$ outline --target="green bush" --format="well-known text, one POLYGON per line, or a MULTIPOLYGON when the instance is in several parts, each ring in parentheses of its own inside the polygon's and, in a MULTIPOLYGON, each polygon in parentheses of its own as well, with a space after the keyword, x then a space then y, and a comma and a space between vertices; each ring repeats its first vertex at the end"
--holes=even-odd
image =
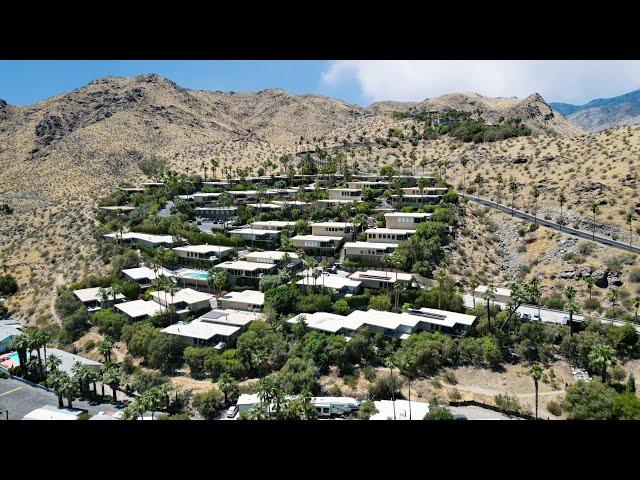
POLYGON ((214 387, 206 392, 199 393, 194 396, 193 401, 194 406, 201 416, 209 420, 215 418, 223 406, 224 394, 214 387))
POLYGON ((546 408, 552 415, 556 416, 560 416, 562 413, 562 408, 561 404, 553 400, 551 400, 547 403, 546 408))

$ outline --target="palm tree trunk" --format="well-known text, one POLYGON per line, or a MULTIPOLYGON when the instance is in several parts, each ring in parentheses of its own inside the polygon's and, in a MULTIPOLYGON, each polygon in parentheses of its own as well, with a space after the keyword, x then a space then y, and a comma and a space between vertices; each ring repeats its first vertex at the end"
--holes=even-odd
POLYGON ((63 397, 63 396, 60 392, 56 392, 58 397, 58 408, 64 408, 63 397))
POLYGON ((535 380, 535 417, 537 420, 538 416, 538 382, 539 381, 535 380))

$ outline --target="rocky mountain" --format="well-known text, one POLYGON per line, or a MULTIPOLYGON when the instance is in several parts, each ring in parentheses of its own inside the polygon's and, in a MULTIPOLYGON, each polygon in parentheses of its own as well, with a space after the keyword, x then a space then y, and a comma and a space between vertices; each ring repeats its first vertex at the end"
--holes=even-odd
POLYGON ((0 101, 0 192, 13 195, 38 195, 56 189, 58 195, 69 196, 68 188, 90 190, 138 175, 137 162, 146 154, 164 155, 172 160, 174 168, 197 170, 203 159, 218 157, 228 166, 250 165, 257 167, 267 159, 274 161, 282 154, 298 151, 301 138, 312 147, 316 142, 333 143, 357 133, 369 134, 373 130, 363 131, 366 126, 375 124, 384 131, 395 122, 391 112, 420 109, 482 111, 483 118, 496 123, 500 117, 518 116, 537 133, 569 136, 582 133, 552 111, 540 95, 535 94, 522 100, 515 98, 487 98, 474 93, 452 94, 419 102, 380 102, 365 108, 319 95, 294 95, 277 88, 247 93, 192 90, 183 88, 171 81, 153 74, 128 78, 110 77, 98 79, 83 87, 28 106, 13 106, 0 101))
POLYGON ((563 103, 549 103, 552 108, 566 117, 568 121, 574 125, 589 131, 593 132, 622 125, 629 125, 640 124, 640 89, 638 89, 623 95, 611 98, 599 99, 593 100, 583 105, 575 105, 563 103))

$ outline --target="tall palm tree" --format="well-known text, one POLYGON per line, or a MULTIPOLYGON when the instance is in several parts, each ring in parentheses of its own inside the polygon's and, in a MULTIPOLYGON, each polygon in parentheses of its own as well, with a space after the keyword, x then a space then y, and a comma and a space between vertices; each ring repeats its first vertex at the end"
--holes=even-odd
POLYGON ((606 371, 608 367, 614 365, 616 361, 615 350, 610 346, 606 344, 598 344, 593 347, 588 356, 589 364, 601 371, 602 382, 605 383, 606 379, 606 371))
POLYGON ((562 233, 563 219, 563 206, 566 201, 566 197, 565 197, 564 193, 561 193, 559 197, 560 209, 560 223, 559 221, 560 226, 560 230, 562 233))
POLYGON ((625 218, 626 222, 629 226, 629 230, 630 234, 629 239, 629 248, 631 251, 632 241, 632 229, 633 215, 633 211, 629 211, 628 213, 627 211, 625 218))
POLYGON ((408 391, 409 413, 409 420, 413 419, 412 418, 411 399, 411 379, 413 375, 415 366, 411 358, 407 355, 402 355, 396 359, 396 364, 401 372, 407 377, 408 385, 408 391))
POLYGON ((400 295, 402 291, 404 288, 404 284, 401 282, 396 281, 393 285, 393 289, 395 302, 395 311, 399 313, 399 301, 400 295))
POLYGON ((441 270, 439 270, 434 276, 434 277, 438 284, 438 309, 442 308, 441 307, 441 302, 444 286, 447 278, 445 273, 441 270))
POLYGON ((212 176, 214 180, 215 178, 216 172, 219 166, 219 162, 217 159, 213 158, 210 161, 211 168, 212 172, 212 176))
POLYGON ((121 382, 120 374, 117 367, 113 366, 109 366, 102 372, 102 383, 108 385, 112 390, 112 394, 113 402, 116 403, 117 401, 117 397, 116 393, 119 386, 121 382))
POLYGON ((565 286, 565 288, 563 293, 568 302, 566 307, 569 311, 569 318, 570 334, 573 335, 573 314, 576 308, 573 302, 574 297, 575 299, 576 292, 575 288, 571 285, 565 286))
POLYGON ((543 369, 540 365, 536 363, 536 364, 532 365, 529 370, 529 374, 532 378, 534 382, 535 392, 535 417, 537 420, 538 416, 539 381, 543 374, 543 369))
POLYGON ((106 336, 98 345, 98 350, 103 356, 105 360, 105 364, 111 363, 111 351, 115 345, 113 341, 110 337, 106 336))
POLYGON ((495 301, 496 297, 495 291, 496 292, 495 288, 493 284, 489 284, 486 290, 482 295, 482 299, 486 301, 486 305, 488 324, 489 329, 491 329, 491 316, 490 303, 495 301))
POLYGON ((593 214, 592 238, 593 241, 595 241, 596 218, 599 208, 598 204, 595 202, 591 202, 590 207, 591 210, 593 214))
POLYGON ((468 157, 464 156, 460 159, 460 160, 463 170, 463 193, 466 193, 466 167, 469 162, 469 161, 468 157))
POLYGON ((113 283, 110 287, 110 291, 113 299, 113 302, 115 305, 117 298, 118 295, 122 294, 122 289, 121 285, 117 283, 113 283))
POLYGON ((540 195, 540 191, 538 187, 534 187, 532 191, 532 195, 534 199, 534 220, 536 224, 537 222, 538 200, 538 199, 540 195))
POLYGON ((541 295, 540 282, 540 278, 535 275, 527 285, 526 289, 530 299, 531 299, 538 308, 538 318, 540 318, 540 299, 541 295))
POLYGON ((518 186, 517 182, 515 180, 511 179, 509 183, 509 188, 512 195, 512 201, 511 207, 512 217, 514 214, 515 200, 515 196, 517 192, 518 186))
POLYGON ((384 361, 386 367, 390 369, 391 383, 392 387, 391 391, 392 399, 392 403, 394 416, 394 420, 396 420, 395 399, 395 385, 393 373, 393 369, 396 365, 395 363, 395 359, 391 353, 390 355, 386 357, 384 361))
POLYGON ((615 309, 617 305, 620 295, 618 289, 612 288, 607 294, 607 298, 609 301, 612 307, 612 309, 615 309))
POLYGON ((638 311, 640 308, 640 295, 633 296, 632 303, 634 307, 634 322, 638 324, 638 311))
POLYGON ((48 357, 45 361, 45 368, 47 372, 47 375, 51 374, 57 371, 62 362, 60 358, 57 355, 53 354, 48 356, 48 357))
POLYGON ((479 284, 478 280, 474 277, 469 281, 469 285, 471 289, 472 293, 473 305, 474 310, 476 306, 475 299, 476 301, 475 294, 475 290, 479 285, 479 284))
POLYGON ((57 370, 53 370, 48 376, 46 380, 46 386, 55 390, 56 394, 58 398, 58 408, 63 408, 64 406, 63 400, 64 396, 62 386, 65 374, 57 370))
POLYGON ((593 288, 595 284, 595 280, 590 276, 584 278, 587 288, 589 295, 589 300, 591 306, 592 300, 592 296, 593 288))

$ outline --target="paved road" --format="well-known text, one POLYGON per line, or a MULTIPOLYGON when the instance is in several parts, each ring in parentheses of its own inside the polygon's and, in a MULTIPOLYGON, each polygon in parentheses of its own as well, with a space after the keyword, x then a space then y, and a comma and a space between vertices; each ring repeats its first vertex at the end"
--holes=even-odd
POLYGON ((465 194, 461 194, 467 199, 491 208, 497 209, 503 212, 521 219, 537 223, 548 228, 589 240, 608 246, 631 252, 640 254, 640 247, 617 241, 610 238, 592 234, 592 233, 576 229, 566 226, 562 226, 554 222, 536 217, 520 210, 512 210, 511 207, 481 197, 465 194))
MULTIPOLYGON (((9 410, 9 420, 20 420, 27 414, 32 411, 45 405, 58 406, 58 399, 56 394, 44 390, 14 379, 0 379, 0 421, 6 419, 6 415, 5 411, 9 410)), ((77 400, 72 403, 74 408, 80 408, 88 410, 89 414, 93 415, 101 411, 111 411, 121 409, 109 403, 93 404, 86 401, 77 400)), ((64 403, 66 407, 67 402, 65 398, 64 403)))
POLYGON ((446 407, 451 411, 452 414, 461 414, 466 416, 468 420, 522 420, 521 418, 511 417, 503 413, 480 407, 478 406, 471 405, 467 406, 450 406, 446 407))
MULTIPOLYGON (((523 305, 518 308, 517 313, 521 315, 528 314, 532 317, 539 312, 542 323, 549 323, 566 324, 564 317, 569 317, 567 312, 529 305, 523 305)), ((611 319, 599 317, 591 317, 605 324, 610 324, 616 326, 621 326, 627 324, 633 325, 636 330, 640 333, 640 325, 616 319, 611 319)), ((466 308, 473 308, 473 295, 465 293, 462 296, 466 308)), ((576 314, 573 317, 574 321, 585 321, 585 316, 576 314)), ((506 308, 506 304, 501 302, 493 302, 502 308, 506 308)), ((486 302, 479 298, 475 299, 476 304, 483 304, 486 302)))

